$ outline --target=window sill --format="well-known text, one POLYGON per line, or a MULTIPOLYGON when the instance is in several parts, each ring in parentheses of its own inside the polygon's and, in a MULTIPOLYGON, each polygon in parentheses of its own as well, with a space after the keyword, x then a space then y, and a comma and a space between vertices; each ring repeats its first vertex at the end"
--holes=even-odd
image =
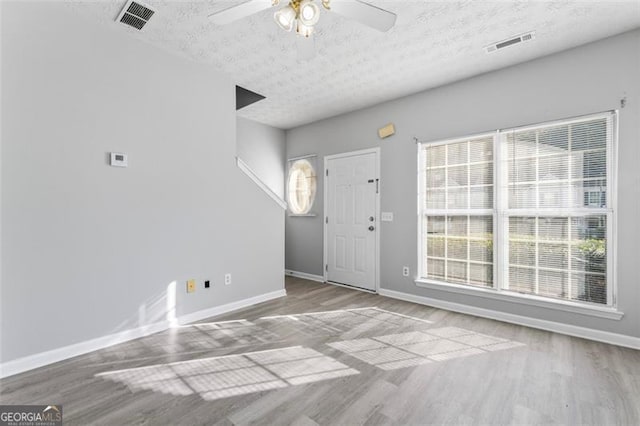
POLYGON ((491 299, 550 309, 615 320, 619 320, 623 317, 624 313, 613 307, 586 306, 582 304, 569 301, 561 301, 551 300, 537 296, 514 293, 499 293, 495 290, 480 288, 476 288, 460 285, 439 282, 423 279, 416 279, 415 284, 419 287, 486 298, 491 299))

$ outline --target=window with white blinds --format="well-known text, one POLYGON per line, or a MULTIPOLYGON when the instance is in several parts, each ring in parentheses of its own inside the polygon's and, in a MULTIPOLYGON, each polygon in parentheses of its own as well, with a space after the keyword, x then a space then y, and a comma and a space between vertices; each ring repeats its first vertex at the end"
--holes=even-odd
POLYGON ((435 282, 486 288, 506 293, 520 294, 599 305, 613 305, 611 264, 613 217, 614 211, 611 202, 613 193, 612 163, 615 140, 615 113, 605 113, 570 120, 499 131, 485 135, 420 145, 419 174, 420 279, 435 282))
POLYGON ((427 278, 441 281, 487 287, 493 284, 493 199, 494 189, 493 166, 493 134, 479 137, 436 144, 425 145, 421 151, 421 162, 424 167, 422 175, 421 194, 422 268, 427 278))

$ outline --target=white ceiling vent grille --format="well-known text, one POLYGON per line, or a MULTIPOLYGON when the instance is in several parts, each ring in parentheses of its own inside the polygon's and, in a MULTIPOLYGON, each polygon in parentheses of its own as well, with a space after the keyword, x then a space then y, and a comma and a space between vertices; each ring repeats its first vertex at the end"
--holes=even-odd
POLYGON ((527 33, 521 34, 501 41, 490 45, 485 47, 486 53, 491 53, 525 42, 533 40, 535 37, 535 32, 529 32, 527 33))
POLYGON ((136 1, 130 0, 125 4, 116 21, 132 27, 138 30, 142 30, 149 20, 154 15, 155 11, 148 6, 136 1))

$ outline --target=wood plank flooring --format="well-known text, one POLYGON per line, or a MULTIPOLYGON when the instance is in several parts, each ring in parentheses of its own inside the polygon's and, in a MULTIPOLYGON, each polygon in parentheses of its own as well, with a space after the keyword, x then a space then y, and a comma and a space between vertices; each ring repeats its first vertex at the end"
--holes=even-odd
POLYGON ((141 424, 157 425, 254 424, 278 425, 393 424, 549 424, 640 425, 640 351, 623 348, 461 314, 454 313, 338 287, 287 277, 286 288, 289 296, 192 325, 177 328, 0 380, 0 404, 63 404, 65 425, 118 425, 141 424))

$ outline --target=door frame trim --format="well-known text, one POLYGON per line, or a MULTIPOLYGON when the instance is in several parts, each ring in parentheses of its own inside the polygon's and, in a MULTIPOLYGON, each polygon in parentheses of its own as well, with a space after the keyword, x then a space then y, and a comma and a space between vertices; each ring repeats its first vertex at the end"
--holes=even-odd
MULTIPOLYGON (((326 221, 327 215, 328 200, 327 169, 327 162, 331 160, 342 158, 374 153, 376 157, 375 165, 376 169, 376 179, 379 179, 378 186, 378 192, 375 198, 375 209, 376 219, 375 223, 377 228, 375 239, 375 252, 374 256, 375 262, 375 294, 379 293, 380 287, 380 234, 381 230, 380 226, 381 206, 380 200, 381 194, 381 147, 366 149, 324 156, 323 167, 323 199, 324 201, 323 212, 323 277, 325 282, 333 284, 328 279, 328 273, 326 265, 328 265, 328 229, 326 221)), ((352 286, 344 286, 346 287, 370 293, 372 291, 352 286)))

